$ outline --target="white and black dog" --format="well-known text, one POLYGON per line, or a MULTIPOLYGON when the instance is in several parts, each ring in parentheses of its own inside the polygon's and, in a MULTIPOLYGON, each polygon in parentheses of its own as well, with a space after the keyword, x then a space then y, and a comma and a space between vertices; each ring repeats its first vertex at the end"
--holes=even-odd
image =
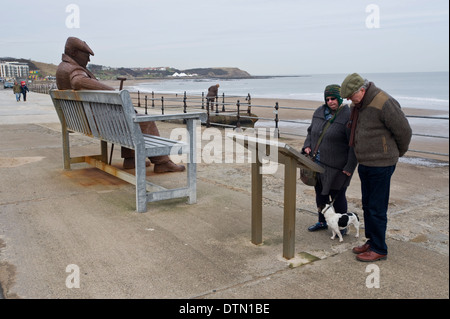
POLYGON ((334 199, 332 202, 326 205, 322 212, 325 218, 328 225, 332 229, 332 234, 331 239, 334 239, 337 233, 340 242, 344 241, 343 240, 340 230, 345 228, 352 224, 356 229, 356 238, 360 237, 359 236, 359 228, 360 224, 358 215, 355 213, 350 213, 340 214, 336 213, 333 205, 334 199))

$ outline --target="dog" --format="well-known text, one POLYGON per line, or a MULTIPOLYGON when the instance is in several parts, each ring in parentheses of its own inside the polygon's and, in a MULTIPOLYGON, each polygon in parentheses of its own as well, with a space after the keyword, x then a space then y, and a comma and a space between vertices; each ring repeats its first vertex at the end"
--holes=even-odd
POLYGON ((333 241, 337 234, 339 238, 339 242, 342 242, 343 240, 340 230, 352 225, 356 228, 356 233, 355 237, 358 238, 359 236, 359 228, 360 224, 358 215, 355 213, 350 213, 340 214, 336 213, 334 208, 331 203, 326 205, 322 211, 328 225, 332 229, 332 234, 331 238, 333 241))

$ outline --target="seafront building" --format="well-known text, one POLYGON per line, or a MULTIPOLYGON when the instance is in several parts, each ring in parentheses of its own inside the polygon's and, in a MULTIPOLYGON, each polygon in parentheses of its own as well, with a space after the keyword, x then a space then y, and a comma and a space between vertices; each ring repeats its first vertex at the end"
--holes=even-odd
POLYGON ((0 61, 0 77, 3 78, 9 79, 10 78, 28 78, 29 74, 29 67, 26 63, 14 62, 8 62, 0 61))

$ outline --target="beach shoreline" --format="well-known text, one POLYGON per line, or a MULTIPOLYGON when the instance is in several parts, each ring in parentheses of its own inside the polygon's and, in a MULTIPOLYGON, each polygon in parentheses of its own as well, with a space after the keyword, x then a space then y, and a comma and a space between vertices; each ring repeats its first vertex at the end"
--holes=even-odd
MULTIPOLYGON (((281 107, 309 108, 308 112, 313 111, 323 103, 322 101, 303 99, 281 98, 272 98, 252 97, 252 105, 273 106, 274 108, 277 101, 279 105, 281 107)), ((449 116, 449 110, 426 109, 413 107, 403 107, 402 108, 406 115, 423 116, 449 116)), ((138 92, 132 88, 145 83, 164 81, 168 79, 131 79, 123 82, 123 89, 127 89, 131 92, 138 92)), ((103 83, 119 90, 120 80, 104 80, 103 83)), ((167 96, 171 96, 176 94, 155 92, 155 97, 159 99, 162 95, 167 96)), ((197 96, 188 96, 188 98, 197 99, 202 95, 200 91, 197 96)), ((244 105, 246 96, 242 96, 240 99, 241 104, 244 105)), ((307 119, 311 114, 306 115, 299 113, 303 116, 299 119, 307 119)), ((235 96, 228 98, 236 101, 240 98, 238 97, 235 96)), ((148 96, 150 92, 143 92, 142 94, 148 96)), ((350 104, 350 101, 344 100, 344 103, 350 104)), ((207 92, 207 88, 205 88, 203 92, 207 92)))

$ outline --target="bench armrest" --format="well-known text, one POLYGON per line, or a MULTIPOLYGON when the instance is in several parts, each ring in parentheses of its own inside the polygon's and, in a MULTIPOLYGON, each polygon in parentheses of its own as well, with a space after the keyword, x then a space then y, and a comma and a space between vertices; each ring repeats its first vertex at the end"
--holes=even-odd
POLYGON ((202 112, 194 112, 190 113, 179 113, 175 114, 159 115, 141 115, 137 116, 134 118, 134 122, 141 123, 139 122, 158 121, 166 120, 187 119, 198 119, 205 123, 206 119, 206 113, 202 112))

